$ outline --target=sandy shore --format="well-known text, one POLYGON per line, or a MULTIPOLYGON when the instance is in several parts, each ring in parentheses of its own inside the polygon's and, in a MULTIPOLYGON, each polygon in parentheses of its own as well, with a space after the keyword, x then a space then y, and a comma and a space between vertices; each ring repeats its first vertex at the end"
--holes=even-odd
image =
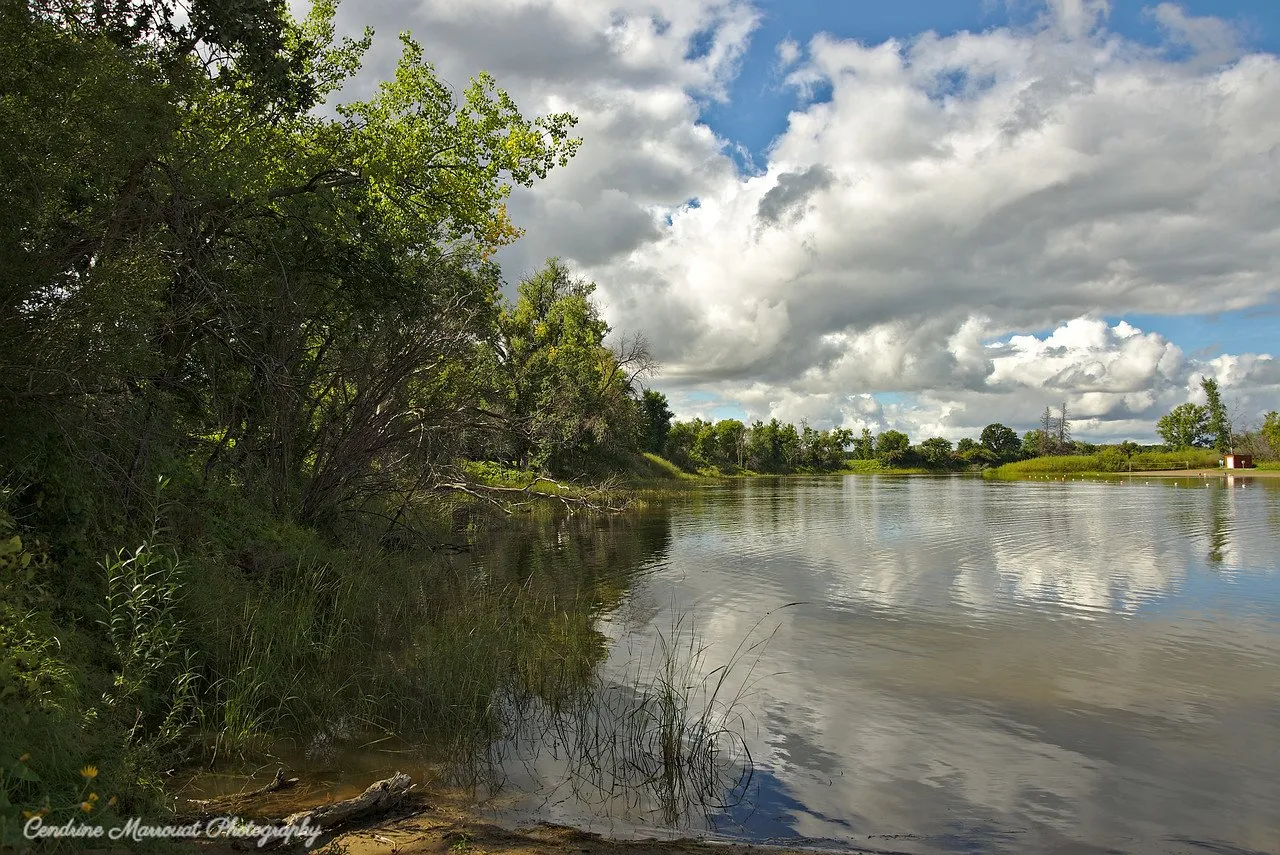
MULTIPOLYGON (((814 855, 814 850, 711 842, 692 839, 614 839, 574 828, 547 823, 514 829, 501 827, 481 817, 475 806, 458 795, 428 792, 413 795, 408 803, 394 813, 321 837, 311 855, 500 855, 661 855, 803 855, 814 855)), ((192 855, 240 855, 253 848, 251 842, 235 844, 225 841, 202 841, 189 844, 192 855)), ((890 850, 874 848, 842 848, 840 852, 867 855, 883 855, 890 850)), ((299 852, 308 851, 296 845, 275 851, 299 852)), ((116 850, 102 850, 95 855, 116 855, 116 850)))
POLYGON ((1227 470, 1220 468, 1204 468, 1200 469, 1144 471, 1135 471, 1131 473, 1116 473, 1120 474, 1146 478, 1155 477, 1169 478, 1180 477, 1220 477, 1231 476, 1239 478, 1273 478, 1280 477, 1280 470, 1261 470, 1253 469, 1227 470))

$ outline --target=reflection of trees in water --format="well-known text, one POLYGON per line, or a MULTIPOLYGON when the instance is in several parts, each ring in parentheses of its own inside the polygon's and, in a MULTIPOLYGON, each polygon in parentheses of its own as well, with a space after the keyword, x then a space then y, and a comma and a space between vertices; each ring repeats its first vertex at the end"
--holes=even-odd
MULTIPOLYGON (((532 697, 554 706, 577 696, 595 680, 596 669, 607 659, 609 643, 598 627, 600 615, 616 608, 625 597, 638 571, 666 553, 670 538, 667 520, 660 515, 627 514, 612 516, 546 516, 517 519, 481 536, 470 553, 436 557, 385 572, 376 595, 365 598, 377 621, 349 620, 352 625, 377 626, 378 643, 340 651, 359 666, 312 678, 332 685, 330 694, 356 699, 337 706, 433 759, 465 758, 504 732, 503 698, 532 697)), ((353 742, 370 736, 364 731, 350 735, 353 742)))
POLYGON ((1228 509, 1227 490, 1219 488, 1211 488, 1209 503, 1209 540, 1208 561, 1213 564, 1221 564, 1224 560, 1224 554, 1228 545, 1228 509))
MULTIPOLYGON (((608 804, 632 815, 674 826, 735 804, 749 781, 751 768, 736 698, 725 698, 725 668, 704 677, 703 649, 694 634, 678 622, 651 652, 623 665, 621 678, 604 681, 599 668, 609 656, 609 643, 597 624, 601 615, 613 612, 626 599, 638 574, 668 556, 672 537, 669 517, 661 512, 624 515, 560 517, 508 528, 480 544, 466 575, 483 581, 484 590, 511 593, 505 620, 524 629, 508 637, 505 649, 488 648, 471 661, 467 675, 492 670, 481 729, 451 752, 453 773, 461 783, 495 789, 502 787, 514 768, 522 767, 551 798, 567 794, 584 803, 608 804), (546 778, 548 760, 559 770, 546 778)), ((419 650, 443 643, 438 636, 420 643, 419 650)))
POLYGON ((623 664, 611 678, 590 681, 568 696, 551 699, 536 694, 512 692, 503 697, 504 734, 484 752, 473 755, 456 769, 464 783, 494 791, 507 786, 537 796, 545 806, 568 801, 591 807, 600 814, 679 829, 699 821, 708 822, 743 803, 755 771, 746 739, 743 687, 730 673, 745 666, 749 682, 752 663, 745 662, 760 646, 740 646, 728 663, 709 669, 701 636, 680 618, 667 633, 659 633, 650 651, 623 664))

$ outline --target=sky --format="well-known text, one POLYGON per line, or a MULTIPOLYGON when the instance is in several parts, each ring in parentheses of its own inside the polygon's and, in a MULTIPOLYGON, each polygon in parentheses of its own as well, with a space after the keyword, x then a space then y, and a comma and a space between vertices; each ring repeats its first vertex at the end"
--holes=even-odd
POLYGON ((554 255, 592 282, 614 334, 643 334, 662 368, 645 383, 667 395, 678 417, 803 420, 814 426, 904 430, 913 438, 974 436, 989 422, 1033 429, 1045 407, 1066 404, 1078 439, 1155 441, 1155 419, 1185 400, 1201 402, 1200 377, 1216 376, 1238 427, 1256 427, 1265 411, 1280 408, 1280 359, 1274 359, 1280 294, 1280 5, 1272 0, 896 0, 384 0, 339 7, 339 31, 355 34, 368 24, 378 33, 363 70, 344 95, 361 96, 393 72, 402 29, 418 37, 443 78, 460 89, 481 69, 493 73, 527 114, 571 110, 584 143, 576 159, 531 189, 516 188, 508 211, 526 235, 497 258, 512 286, 554 255))

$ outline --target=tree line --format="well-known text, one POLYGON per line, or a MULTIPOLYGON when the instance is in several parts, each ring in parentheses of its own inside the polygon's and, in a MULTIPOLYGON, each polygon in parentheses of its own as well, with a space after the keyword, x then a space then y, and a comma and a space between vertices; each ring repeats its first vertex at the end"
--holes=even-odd
POLYGON ((1262 459, 1280 459, 1280 412, 1273 410, 1265 414, 1261 425, 1253 429, 1238 429, 1223 400, 1217 379, 1204 376, 1200 384, 1205 397, 1205 404, 1189 402, 1178 405, 1157 421, 1156 430, 1169 450, 1192 448, 1211 448, 1222 454, 1233 452, 1246 453, 1262 459))
POLYGON ((873 461, 885 467, 946 469, 995 464, 1021 458, 1029 442, 1033 446, 1039 442, 1034 435, 1024 442, 1013 429, 997 422, 986 426, 978 438, 962 438, 956 443, 943 437, 931 437, 913 445, 907 433, 891 429, 875 434, 867 427, 856 433, 848 428, 816 429, 804 422, 798 426, 773 418, 767 422, 757 420, 748 425, 738 419, 670 421, 670 415, 665 396, 651 390, 644 393, 649 404, 649 451, 661 454, 687 471, 716 470, 721 472, 750 471, 774 474, 798 472, 831 472, 858 466, 851 461, 873 461))

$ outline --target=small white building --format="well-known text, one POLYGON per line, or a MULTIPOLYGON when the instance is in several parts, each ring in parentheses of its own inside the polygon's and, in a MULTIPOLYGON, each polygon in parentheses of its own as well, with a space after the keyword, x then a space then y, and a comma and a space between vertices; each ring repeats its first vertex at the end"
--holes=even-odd
POLYGON ((1228 469, 1234 469, 1253 468, 1254 464, 1252 456, 1247 454, 1242 454, 1232 453, 1224 456, 1224 466, 1228 469))

